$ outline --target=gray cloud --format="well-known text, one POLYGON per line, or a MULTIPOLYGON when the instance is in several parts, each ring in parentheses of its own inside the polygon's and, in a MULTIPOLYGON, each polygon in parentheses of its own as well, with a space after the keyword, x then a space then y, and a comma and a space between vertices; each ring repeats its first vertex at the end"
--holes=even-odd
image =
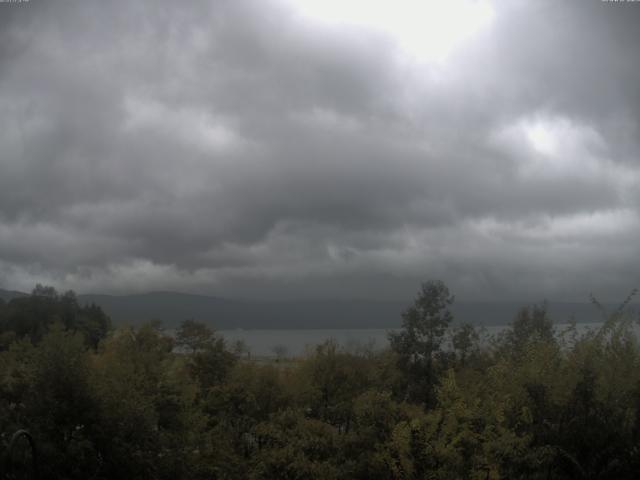
POLYGON ((26 289, 38 281, 78 290, 115 292, 168 289, 250 297, 410 297, 421 279, 443 277, 462 298, 581 299, 591 290, 616 299, 638 284, 639 182, 640 59, 638 55, 640 6, 635 3, 494 1, 494 21, 455 50, 442 62, 419 61, 402 53, 392 38, 372 28, 317 22, 303 17, 286 1, 151 2, 32 2, 0 5, 0 286, 26 289))

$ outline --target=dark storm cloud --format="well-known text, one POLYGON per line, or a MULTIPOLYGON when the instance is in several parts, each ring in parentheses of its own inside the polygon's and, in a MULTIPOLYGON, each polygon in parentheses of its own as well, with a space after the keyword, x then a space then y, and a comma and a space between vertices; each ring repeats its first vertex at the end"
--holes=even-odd
POLYGON ((639 5, 601 2, 493 2, 494 21, 440 62, 422 61, 400 51, 393 38, 373 28, 318 22, 301 16, 289 2, 254 1, 174 2, 32 2, 0 5, 0 267, 4 287, 27 288, 38 280, 81 290, 127 291, 166 288, 232 295, 274 297, 310 296, 409 297, 419 280, 441 276, 463 297, 572 298, 592 290, 615 296, 638 284, 639 129, 639 5))

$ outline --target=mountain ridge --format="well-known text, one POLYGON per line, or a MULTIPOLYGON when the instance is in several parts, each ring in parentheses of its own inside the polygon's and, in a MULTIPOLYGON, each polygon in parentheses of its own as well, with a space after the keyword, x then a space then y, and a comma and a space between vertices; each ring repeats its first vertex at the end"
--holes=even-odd
MULTIPOLYGON (((189 293, 165 291, 153 291, 141 293, 124 295, 96 294, 78 294, 80 304, 96 303, 110 316, 116 325, 128 324, 137 325, 150 320, 160 320, 167 328, 173 328, 186 319, 194 319, 208 324, 217 329, 352 329, 397 328, 401 326, 401 313, 411 304, 411 300, 396 301, 352 299, 314 300, 266 300, 232 299, 189 293)), ((479 326, 505 325, 511 322, 519 310, 530 303, 511 301, 498 302, 484 301, 455 302, 451 310, 457 323, 467 322, 479 326)), ((589 323, 602 321, 602 315, 590 302, 548 302, 549 314, 556 323, 566 323, 573 316, 578 323, 589 323)), ((29 295, 18 291, 0 289, 0 298, 6 301, 29 295)), ((603 304, 612 312, 618 305, 613 304, 603 304)))

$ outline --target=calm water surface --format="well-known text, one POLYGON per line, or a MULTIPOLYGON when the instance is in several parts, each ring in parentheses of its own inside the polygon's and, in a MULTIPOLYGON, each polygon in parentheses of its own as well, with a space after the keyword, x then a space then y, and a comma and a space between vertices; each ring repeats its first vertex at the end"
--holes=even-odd
MULTIPOLYGON (((278 355, 285 356, 298 356, 331 338, 342 347, 352 351, 365 348, 370 348, 376 350, 385 349, 388 345, 388 333, 395 329, 323 329, 271 330, 238 330, 221 330, 217 332, 222 334, 231 348, 236 341, 243 341, 249 349, 252 355, 269 357, 278 355)), ((489 336, 497 334, 506 328, 505 326, 489 326, 481 328, 481 337, 486 341, 489 336)), ((582 332, 600 327, 600 323, 583 323, 577 325, 577 331, 582 332)), ((568 324, 558 324, 554 326, 558 332, 566 328, 568 324)))

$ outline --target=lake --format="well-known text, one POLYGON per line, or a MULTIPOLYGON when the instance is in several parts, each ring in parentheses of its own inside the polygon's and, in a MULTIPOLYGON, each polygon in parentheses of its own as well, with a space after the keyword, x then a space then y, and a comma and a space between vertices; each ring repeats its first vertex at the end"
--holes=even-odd
MULTIPOLYGON (((347 350, 354 351, 365 347, 380 350, 388 347, 388 333, 395 330, 391 329, 287 329, 252 330, 237 329, 233 330, 219 330, 218 334, 222 334, 231 348, 236 341, 244 341, 253 356, 275 357, 277 351, 283 356, 298 356, 329 339, 333 339, 336 343, 347 350)), ((480 328, 482 338, 487 338, 504 330, 507 326, 488 326, 480 328)), ((577 325, 578 332, 582 332, 600 327, 602 323, 581 323, 577 325)), ((568 327, 568 324, 555 324, 556 332, 568 327)))

